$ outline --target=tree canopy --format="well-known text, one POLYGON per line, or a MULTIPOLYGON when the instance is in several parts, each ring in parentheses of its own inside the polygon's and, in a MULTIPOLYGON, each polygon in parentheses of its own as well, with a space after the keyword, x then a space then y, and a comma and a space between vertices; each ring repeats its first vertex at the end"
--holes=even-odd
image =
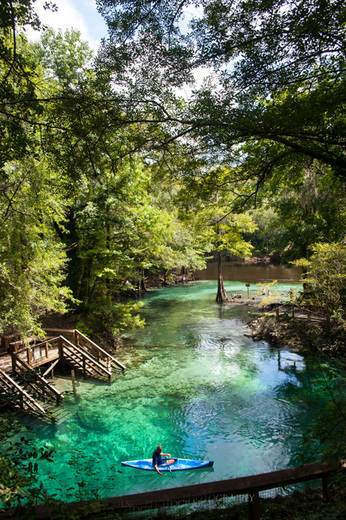
POLYGON ((135 314, 139 305, 123 301, 122 293, 136 295, 136 290, 148 273, 180 267, 204 267, 203 247, 196 245, 194 226, 181 218, 174 202, 174 189, 162 175, 159 184, 155 177, 159 174, 154 166, 155 148, 149 148, 146 137, 152 132, 160 140, 165 130, 128 119, 112 89, 108 74, 97 75, 91 61, 92 53, 77 31, 55 32, 47 27, 37 43, 30 42, 19 28, 27 23, 38 25, 30 1, 25 4, 22 12, 19 4, 9 2, 1 31, 4 52, 0 55, 2 128, 3 132, 0 179, 0 216, 1 220, 0 255, 1 328, 3 332, 26 334, 30 329, 41 333, 41 318, 52 312, 62 312, 76 307, 87 316, 81 326, 96 333, 107 332, 109 344, 125 326, 142 326, 141 320, 135 314))
MULTIPOLYGON (((245 142, 265 142, 278 163, 287 156, 305 156, 330 165, 339 176, 345 177, 345 120, 343 115, 345 100, 345 28, 346 10, 343 2, 318 0, 284 1, 213 1, 131 1, 97 0, 99 10, 109 24, 110 36, 99 53, 99 62, 102 68, 112 71, 115 82, 127 87, 128 100, 136 101, 137 117, 150 102, 156 118, 170 123, 171 139, 189 133, 200 145, 205 154, 223 161, 232 161, 237 146, 245 142), (186 104, 173 111, 168 109, 166 102, 173 89, 193 80, 193 76, 202 67, 209 73, 209 79, 200 87, 192 85, 192 95, 186 104)), ((254 171, 252 175, 260 177, 261 171, 254 171)), ((271 168, 272 162, 267 161, 267 171, 271 168)))
POLYGON ((203 265, 205 252, 227 252, 245 256, 251 251, 250 241, 264 243, 270 234, 265 252, 281 250, 289 261, 308 254, 315 241, 341 241, 345 222, 344 186, 345 158, 344 124, 345 7, 339 1, 219 1, 97 1, 98 9, 108 22, 110 38, 104 40, 96 59, 77 31, 56 32, 46 27, 37 43, 29 42, 22 29, 28 24, 40 28, 33 1, 18 2, 8 1, 1 4, 0 47, 0 105, 1 131, 0 156, 1 263, 2 325, 24 330, 38 325, 42 312, 65 310, 68 300, 94 316, 90 323, 112 323, 113 331, 119 331, 125 322, 121 316, 122 293, 134 293, 148 274, 183 267, 195 269, 203 265), (253 201, 269 215, 261 240, 249 215, 253 201), (195 81, 202 71, 204 81, 195 81))

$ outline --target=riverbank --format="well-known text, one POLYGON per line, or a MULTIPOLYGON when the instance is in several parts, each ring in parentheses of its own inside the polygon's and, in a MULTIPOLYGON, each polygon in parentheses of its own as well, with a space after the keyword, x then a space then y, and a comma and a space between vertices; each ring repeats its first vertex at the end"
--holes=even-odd
POLYGON ((304 354, 318 352, 339 357, 346 357, 346 339, 345 332, 341 330, 333 330, 327 329, 325 321, 321 319, 302 319, 298 317, 287 314, 283 314, 278 316, 274 313, 266 313, 257 316, 252 320, 248 324, 252 331, 251 337, 256 341, 267 341, 274 346, 284 346, 289 349, 304 354))

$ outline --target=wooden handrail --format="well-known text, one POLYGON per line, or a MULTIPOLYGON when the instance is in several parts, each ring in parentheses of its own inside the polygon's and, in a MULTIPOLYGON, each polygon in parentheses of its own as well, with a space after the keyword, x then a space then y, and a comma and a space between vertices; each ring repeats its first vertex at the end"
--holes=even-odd
MULTIPOLYGON (((64 504, 64 511, 67 516, 72 516, 80 512, 92 509, 93 513, 109 511, 115 512, 120 511, 134 512, 149 509, 155 509, 211 500, 216 501, 230 496, 243 495, 249 494, 249 504, 251 504, 251 498, 261 490, 277 488, 287 485, 327 477, 333 472, 340 470, 343 466, 343 460, 330 464, 318 462, 301 466, 273 472, 220 481, 212 482, 148 492, 100 499, 75 502, 64 504)), ((53 518, 57 514, 52 506, 39 505, 34 507, 34 515, 37 520, 47 520, 53 518)), ((7 519, 20 520, 14 507, 0 514, 0 519, 7 519)), ((259 512, 250 508, 250 516, 256 520, 259 518, 259 512)))
POLYGON ((18 390, 20 394, 24 396, 26 400, 28 400, 31 406, 30 405, 31 409, 33 406, 38 409, 41 413, 45 414, 46 413, 44 409, 23 389, 7 374, 0 369, 0 373, 3 378, 7 381, 10 386, 16 388, 16 390, 18 390))
MULTIPOLYGON (((86 358, 85 351, 82 355, 75 347, 73 349, 65 344, 65 348, 64 352, 68 351, 68 358, 72 360, 74 364, 78 366, 84 373, 94 377, 94 372, 104 377, 104 370, 99 370, 96 364, 94 358, 91 362, 87 356, 86 358)), ((107 373, 109 381, 111 376, 107 373)))
POLYGON ((78 353, 87 359, 92 363, 96 365, 101 371, 105 373, 110 377, 111 377, 112 373, 105 368, 104 366, 99 363, 92 357, 86 352, 81 349, 62 336, 60 336, 61 340, 63 344, 67 344, 69 348, 73 350, 77 350, 78 353))
POLYGON ((47 388, 53 393, 55 397, 59 400, 64 398, 63 394, 62 394, 42 376, 31 367, 23 360, 19 358, 16 354, 17 353, 12 353, 12 357, 16 358, 15 359, 15 363, 19 363, 24 367, 26 371, 34 374, 36 379, 42 383, 43 383, 44 387, 47 388))
POLYGON ((287 307, 291 310, 293 309, 297 309, 308 314, 309 313, 314 315, 319 318, 323 318, 325 317, 321 314, 308 308, 304 307, 301 306, 296 303, 288 302, 287 303, 283 302, 284 303, 277 303, 277 308, 282 307, 287 307))
POLYGON ((34 344, 27 347, 23 347, 22 349, 16 350, 16 354, 20 354, 29 350, 39 348, 41 349, 43 345, 50 344, 52 344, 58 340, 58 337, 53 337, 55 338, 50 338, 46 340, 39 343, 34 344))
POLYGON ((78 336, 82 337, 82 339, 92 346, 94 349, 101 353, 112 361, 124 371, 125 370, 125 366, 123 365, 107 352, 87 337, 82 333, 76 329, 75 329, 74 333, 78 336))

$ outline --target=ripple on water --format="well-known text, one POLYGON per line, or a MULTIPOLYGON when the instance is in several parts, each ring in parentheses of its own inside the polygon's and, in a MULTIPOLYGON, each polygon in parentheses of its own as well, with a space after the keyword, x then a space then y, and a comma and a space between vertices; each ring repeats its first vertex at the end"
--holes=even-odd
POLYGON ((76 481, 83 481, 90 496, 95 489, 103 496, 116 495, 242 476, 286 467, 293 464, 295 454, 300 446, 302 431, 310 419, 307 401, 311 396, 308 387, 311 377, 305 378, 306 364, 299 355, 283 350, 272 349, 267 343, 255 343, 245 336, 249 308, 215 305, 215 283, 199 282, 193 285, 155 291, 145 298, 143 314, 148 325, 144 330, 127 332, 126 346, 121 350, 121 360, 128 368, 124 375, 118 375, 111 386, 91 381, 81 381, 77 389, 79 398, 76 402, 71 394, 67 396, 64 405, 71 415, 64 424, 37 432, 37 442, 50 444, 56 451, 54 465, 44 460, 40 466, 42 479, 48 490, 66 498, 67 487, 76 488, 76 481), (209 471, 182 472, 160 478, 155 474, 122 467, 121 460, 149 458, 157 444, 162 444, 164 449, 178 457, 214 460, 214 467, 209 471))

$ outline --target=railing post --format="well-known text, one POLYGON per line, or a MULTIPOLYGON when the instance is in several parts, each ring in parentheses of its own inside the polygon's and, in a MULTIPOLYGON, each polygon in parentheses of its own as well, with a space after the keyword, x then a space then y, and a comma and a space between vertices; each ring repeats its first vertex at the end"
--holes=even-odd
POLYGON ((63 343, 62 338, 60 335, 58 339, 59 355, 61 362, 62 370, 64 374, 65 372, 65 364, 63 348, 63 343))
POLYGON ((260 520, 259 503, 259 494, 258 490, 254 490, 253 493, 252 493, 248 495, 249 511, 249 519, 252 520, 260 520))
POLYGON ((73 391, 75 399, 77 398, 76 386, 75 375, 75 371, 73 370, 71 370, 71 375, 73 391))
POLYGON ((86 374, 86 359, 84 355, 82 356, 83 366, 83 373, 85 378, 87 377, 86 374))
POLYGON ((46 340, 45 345, 45 355, 47 359, 48 357, 48 343, 46 340))
POLYGON ((331 478, 331 475, 329 471, 322 476, 322 483, 323 497, 326 502, 330 502, 331 500, 330 490, 329 486, 331 478))
POLYGON ((12 363, 12 371, 15 372, 16 372, 16 357, 14 353, 12 351, 11 355, 12 363))

